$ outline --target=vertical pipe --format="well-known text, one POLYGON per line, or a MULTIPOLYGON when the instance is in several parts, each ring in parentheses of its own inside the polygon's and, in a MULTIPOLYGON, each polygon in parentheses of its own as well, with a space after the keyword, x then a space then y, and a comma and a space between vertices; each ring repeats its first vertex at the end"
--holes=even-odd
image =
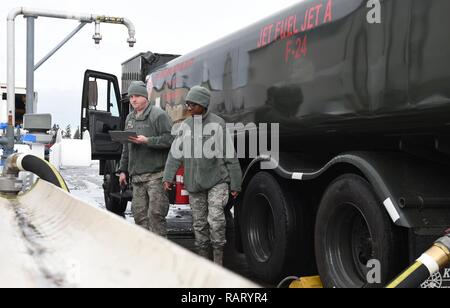
POLYGON ((14 19, 8 20, 7 25, 8 36, 7 34, 7 91, 8 113, 8 124, 14 128, 15 124, 15 63, 15 30, 14 19))
MULTIPOLYGON (((136 43, 134 26, 128 19, 110 17, 95 15, 74 15, 69 13, 53 11, 44 11, 28 9, 21 7, 11 10, 7 17, 7 99, 8 135, 10 140, 6 146, 4 146, 4 153, 10 153, 14 151, 14 139, 15 117, 15 18, 19 15, 24 15, 28 17, 45 17, 65 19, 76 19, 83 23, 98 22, 102 22, 119 24, 123 24, 128 28, 129 36, 127 41, 131 48, 136 43)), ((30 94, 27 93, 29 105, 27 111, 33 113, 34 95, 34 91, 33 87, 27 86, 27 91, 30 91, 30 94)), ((97 40, 101 39, 100 33, 97 38, 94 34, 94 36, 97 40)), ((82 25, 81 26, 76 29, 81 29, 82 25)))
POLYGON ((34 111, 34 58, 35 36, 35 32, 34 27, 35 17, 26 17, 27 21, 27 44, 26 67, 26 113, 31 115, 34 111))

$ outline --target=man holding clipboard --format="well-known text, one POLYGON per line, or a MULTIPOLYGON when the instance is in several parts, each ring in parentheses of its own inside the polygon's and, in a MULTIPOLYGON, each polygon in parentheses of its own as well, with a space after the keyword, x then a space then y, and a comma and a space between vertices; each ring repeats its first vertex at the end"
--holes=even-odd
POLYGON ((165 111, 150 104, 148 100, 147 88, 143 82, 134 81, 128 89, 128 95, 134 111, 129 114, 125 123, 125 131, 132 132, 128 139, 128 143, 124 145, 119 169, 120 175, 119 181, 121 185, 127 185, 127 174, 131 179, 133 190, 132 210, 136 224, 166 238, 167 234, 166 217, 169 210, 169 200, 161 184, 166 160, 173 140, 171 133, 172 122, 165 111))

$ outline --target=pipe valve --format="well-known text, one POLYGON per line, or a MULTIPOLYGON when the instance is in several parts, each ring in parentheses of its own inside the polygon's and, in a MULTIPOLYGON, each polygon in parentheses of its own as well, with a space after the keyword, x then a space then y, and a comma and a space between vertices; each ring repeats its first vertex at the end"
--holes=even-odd
POLYGON ((135 42, 136 44, 136 39, 133 37, 129 37, 127 41, 129 45, 129 47, 132 47, 130 48, 134 47, 135 42))
POLYGON ((94 39, 96 45, 98 45, 102 39, 102 37, 100 33, 100 24, 97 20, 95 23, 95 33, 92 38, 94 39))

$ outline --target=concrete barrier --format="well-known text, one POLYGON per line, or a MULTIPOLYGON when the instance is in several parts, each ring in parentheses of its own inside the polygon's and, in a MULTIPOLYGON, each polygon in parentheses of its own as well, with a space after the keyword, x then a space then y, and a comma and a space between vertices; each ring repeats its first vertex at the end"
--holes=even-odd
POLYGON ((0 242, 2 246, 0 253, 0 287, 166 287, 189 288, 238 288, 257 287, 253 283, 207 261, 163 238, 158 237, 107 212, 93 207, 77 199, 49 183, 39 180, 31 191, 15 199, 0 198, 0 242))

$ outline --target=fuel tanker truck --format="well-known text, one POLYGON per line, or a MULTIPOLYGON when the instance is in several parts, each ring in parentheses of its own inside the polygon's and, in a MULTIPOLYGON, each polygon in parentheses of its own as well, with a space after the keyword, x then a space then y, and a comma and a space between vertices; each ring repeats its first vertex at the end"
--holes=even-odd
MULTIPOLYGON (((450 0, 391 0, 377 1, 355 0, 306 0, 237 32, 183 56, 151 54, 142 54, 123 64, 122 82, 139 79, 147 81, 151 103, 166 110, 176 124, 186 118, 185 98, 190 88, 200 84, 212 92, 210 110, 232 124, 237 153, 241 144, 247 147, 239 157, 243 173, 243 191, 234 206, 234 229, 237 249, 244 253, 251 270, 258 279, 275 282, 289 275, 319 275, 325 287, 353 287, 384 286, 444 234, 450 223, 450 46, 445 37, 450 25, 450 0), (252 150, 256 136, 257 150, 252 150)), ((105 195, 120 193, 114 171, 122 147, 108 139, 108 131, 122 129, 129 106, 120 96, 117 79, 111 75, 89 71, 86 76, 81 127, 91 132, 94 158, 101 160, 101 173, 105 175, 105 195), (94 80, 104 80, 109 97, 102 110, 89 103, 90 86, 94 80)), ((117 199, 109 204, 114 208, 121 205, 117 199)))
MULTIPOLYGON (((8 122, 0 124, 0 147, 2 151, 0 167, 0 288, 27 287, 48 288, 87 287, 212 287, 223 288, 231 286, 245 288, 257 285, 223 269, 162 238, 77 199, 70 194, 68 186, 56 168, 44 159, 43 143, 48 142, 51 125, 51 114, 34 114, 30 108, 25 115, 24 95, 15 90, 15 24, 15 18, 21 14, 32 20, 38 17, 44 17, 79 20, 82 24, 70 35, 72 36, 86 24, 95 21, 98 31, 100 22, 124 24, 129 28, 128 42, 130 47, 136 42, 133 24, 126 19, 122 18, 25 8, 12 9, 7 18, 8 38, 8 80, 5 93, 1 85, 0 118, 8 122), (40 177, 36 182, 31 181, 32 187, 28 187, 20 174, 25 171, 40 177), (23 123, 22 129, 15 131, 15 124, 23 123), (25 148, 30 149, 33 154, 26 154, 25 148)), ((97 30, 94 36, 96 42, 102 39, 97 30)), ((261 296, 261 300, 267 301, 266 296, 261 296)))

